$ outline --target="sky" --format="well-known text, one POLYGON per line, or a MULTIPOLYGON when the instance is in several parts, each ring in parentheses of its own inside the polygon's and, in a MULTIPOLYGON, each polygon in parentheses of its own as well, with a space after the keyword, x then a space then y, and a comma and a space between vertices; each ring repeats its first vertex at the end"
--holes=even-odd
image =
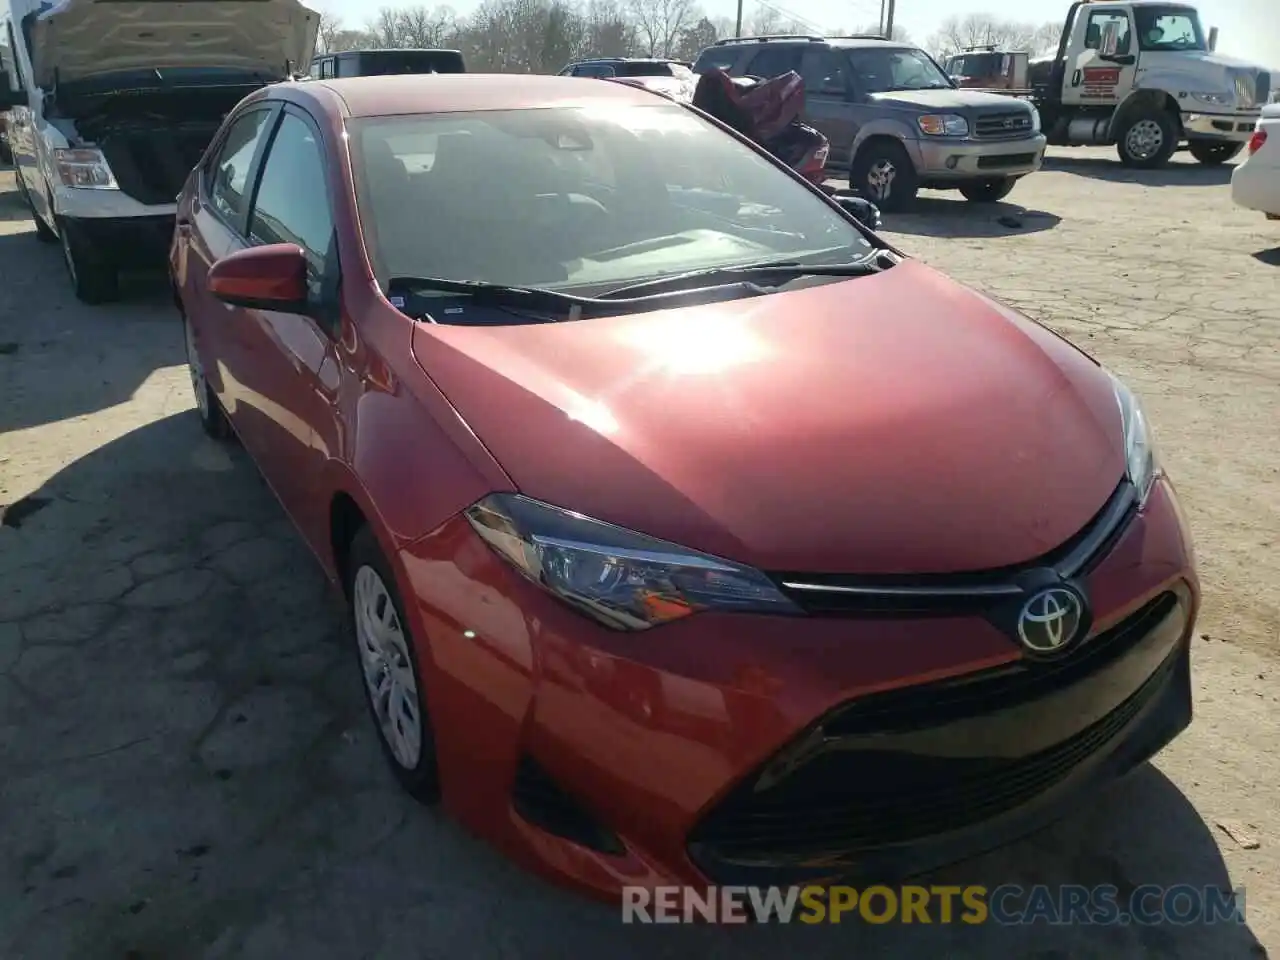
MULTIPOLYGON (((1201 0, 1198 5, 1206 30, 1215 25, 1221 28, 1218 51, 1280 68, 1280 0, 1201 0)), ((943 20, 952 15, 983 11, 997 18, 1039 23, 1065 18, 1068 0, 932 0, 897 0, 897 22, 920 42, 934 32, 943 20)), ((878 22, 881 0, 764 0, 769 5, 829 30, 858 28, 878 22)), ((308 5, 341 16, 348 26, 361 26, 383 3, 379 0, 307 0, 308 5)), ((736 0, 699 0, 709 16, 735 17, 736 0)), ((456 0, 449 4, 461 13, 469 13, 477 4, 477 0, 456 0)), ((423 0, 389 0, 388 6, 416 5, 423 0)), ((745 7, 744 19, 749 18, 756 0, 743 0, 745 7)))

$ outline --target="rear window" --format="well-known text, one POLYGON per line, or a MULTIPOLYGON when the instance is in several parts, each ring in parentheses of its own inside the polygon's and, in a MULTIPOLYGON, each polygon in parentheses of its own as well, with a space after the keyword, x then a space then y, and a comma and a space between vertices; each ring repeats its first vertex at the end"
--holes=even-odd
POLYGON ((713 69, 731 70, 737 61, 741 51, 739 47, 721 46, 715 46, 704 49, 693 65, 693 73, 703 73, 713 69))
POLYGON ((618 65, 617 75, 633 77, 654 76, 673 76, 672 64, 657 62, 624 62, 618 65))

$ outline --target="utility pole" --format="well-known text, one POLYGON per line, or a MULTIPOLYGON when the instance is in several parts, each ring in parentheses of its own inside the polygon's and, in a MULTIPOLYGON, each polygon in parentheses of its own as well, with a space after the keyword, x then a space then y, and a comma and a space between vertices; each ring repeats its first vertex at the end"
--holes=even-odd
POLYGON ((896 0, 887 0, 887 11, 885 27, 883 35, 891 39, 893 38, 895 12, 896 0))
POLYGON ((737 5, 737 11, 735 31, 735 37, 741 37, 742 33, 742 25, 744 0, 738 0, 737 5))
POLYGON ((883 35, 885 31, 886 7, 886 0, 880 0, 880 12, 878 26, 879 33, 883 35))

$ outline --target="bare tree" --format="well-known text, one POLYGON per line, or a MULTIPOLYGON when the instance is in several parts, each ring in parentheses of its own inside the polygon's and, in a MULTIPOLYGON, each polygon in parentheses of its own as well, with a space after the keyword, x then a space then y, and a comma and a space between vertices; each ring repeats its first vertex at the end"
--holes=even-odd
POLYGON ((587 36, 584 56, 605 57, 625 56, 636 48, 635 29, 626 12, 617 0, 592 0, 586 8, 585 19, 587 36))
POLYGON ((704 16, 681 32, 673 55, 678 59, 691 62, 696 59, 702 50, 714 44, 719 38, 716 26, 711 20, 704 16))
MULTIPOLYGON (((884 35, 882 24, 868 24, 848 31, 842 30, 835 31, 834 35, 866 35, 875 36, 884 35)), ((899 25, 895 25, 889 38, 899 42, 909 44, 914 42, 906 29, 899 25)))
POLYGON ((694 22, 700 15, 694 0, 630 0, 630 8, 635 23, 640 44, 649 56, 670 56, 676 47, 677 39, 683 30, 694 22))
POLYGON ((335 43, 337 36, 343 32, 343 21, 339 16, 326 12, 320 12, 316 48, 316 53, 331 53, 336 51, 335 43))
POLYGON ((1058 31, 1056 25, 1038 25, 1014 21, 1002 20, 986 13, 976 13, 960 17, 952 17, 945 21, 940 29, 929 41, 930 50, 938 55, 947 56, 971 47, 984 46, 994 46, 1001 50, 1037 52, 1045 45, 1045 38, 1052 32, 1055 45, 1058 31))
POLYGON ((762 36, 785 34, 807 34, 813 32, 813 28, 771 7, 757 5, 744 25, 747 35, 762 36))
POLYGON ((383 7, 368 24, 367 31, 377 45, 386 48, 436 48, 445 46, 458 34, 459 18, 452 8, 447 6, 428 7, 423 5, 395 8, 383 7))

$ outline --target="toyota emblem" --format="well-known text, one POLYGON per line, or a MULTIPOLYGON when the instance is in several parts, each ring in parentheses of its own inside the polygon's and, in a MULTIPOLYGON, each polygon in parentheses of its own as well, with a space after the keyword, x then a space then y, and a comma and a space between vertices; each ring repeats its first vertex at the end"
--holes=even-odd
POLYGON ((1076 590, 1063 586, 1051 586, 1032 594, 1023 605, 1018 616, 1017 627, 1018 638, 1028 652, 1042 656, 1060 653, 1077 640, 1086 619, 1085 599, 1076 590))

